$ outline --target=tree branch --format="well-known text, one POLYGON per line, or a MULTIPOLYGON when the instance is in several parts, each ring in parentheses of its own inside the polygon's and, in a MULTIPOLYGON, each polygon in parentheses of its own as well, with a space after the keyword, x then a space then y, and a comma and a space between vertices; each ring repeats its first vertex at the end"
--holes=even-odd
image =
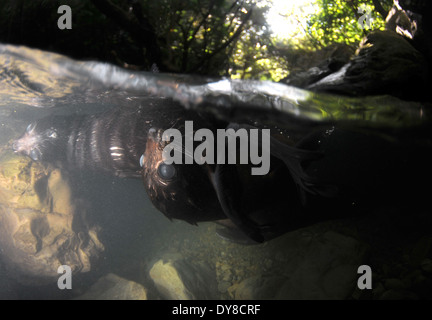
POLYGON ((213 9, 215 2, 214 0, 212 1, 211 1, 210 5, 207 11, 203 16, 203 17, 198 25, 193 32, 191 39, 195 37, 198 32, 207 19, 211 13, 213 9))
MULTIPOLYGON (((361 17, 358 12, 358 10, 354 4, 350 1, 346 1, 348 2, 351 9, 353 13, 357 20, 358 21, 361 17)), ((367 36, 367 33, 363 27, 362 32, 364 36, 367 36)))
POLYGON ((146 49, 145 54, 147 59, 150 64, 156 63, 159 69, 165 69, 161 59, 161 54, 160 49, 157 43, 157 36, 151 24, 144 18, 138 21, 128 15, 120 8, 108 0, 90 0, 96 8, 106 16, 111 19, 124 29, 140 44, 146 49))
POLYGON ((220 52, 226 48, 237 38, 238 38, 243 30, 244 26, 246 23, 250 18, 253 12, 253 8, 251 8, 240 25, 230 39, 229 39, 219 47, 215 49, 212 53, 208 54, 205 55, 191 70, 193 72, 197 70, 205 61, 210 59, 220 52))
POLYGON ((388 13, 383 7, 379 0, 372 0, 373 3, 375 8, 378 12, 383 18, 385 20, 388 14, 388 13))

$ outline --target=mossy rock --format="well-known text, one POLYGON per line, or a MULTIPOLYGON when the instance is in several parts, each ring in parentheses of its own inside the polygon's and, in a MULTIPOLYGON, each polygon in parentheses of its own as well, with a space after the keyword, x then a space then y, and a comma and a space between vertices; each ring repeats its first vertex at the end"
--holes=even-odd
POLYGON ((103 245, 98 238, 98 226, 87 226, 82 215, 82 210, 76 210, 70 187, 68 181, 59 169, 32 161, 26 157, 17 155, 7 150, 0 153, 0 237, 1 257, 11 276, 26 284, 42 284, 58 278, 57 270, 60 265, 69 265, 75 273, 89 271, 94 261, 103 249, 103 245), (79 223, 73 223, 78 219, 79 223))

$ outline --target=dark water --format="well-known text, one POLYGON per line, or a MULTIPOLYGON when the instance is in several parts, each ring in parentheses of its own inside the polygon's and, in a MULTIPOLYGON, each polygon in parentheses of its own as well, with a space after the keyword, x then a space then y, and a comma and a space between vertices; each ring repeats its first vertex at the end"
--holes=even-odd
MULTIPOLYGON (((390 202, 384 206, 368 208, 368 214, 360 217, 324 222, 294 231, 263 244, 248 246, 228 241, 216 235, 217 225, 208 222, 193 226, 181 221, 170 221, 153 207, 139 179, 119 178, 83 171, 71 176, 63 174, 70 188, 74 211, 73 234, 69 234, 69 242, 77 241, 80 245, 67 254, 72 256, 82 248, 90 248, 90 267, 85 268, 82 257, 74 274, 72 289, 60 290, 57 285, 57 265, 66 261, 77 261, 58 251, 51 253, 44 251, 56 220, 48 217, 49 228, 42 228, 38 222, 14 235, 4 232, 1 237, 0 284, 0 299, 50 299, 79 298, 91 291, 90 287, 110 273, 145 287, 149 299, 181 298, 218 299, 331 299, 431 298, 432 234, 430 230, 430 209, 423 207, 401 207, 390 202), (374 273, 374 290, 357 290, 358 265, 370 265, 374 273), (23 263, 29 257, 36 259, 43 254, 49 257, 59 255, 58 259, 41 265, 23 263), (90 247, 92 227, 96 227, 98 240, 103 244, 103 250, 90 247), (17 242, 28 244, 18 247, 24 255, 15 255, 17 242), (149 270, 168 263, 158 274, 149 270), (174 287, 178 278, 182 279, 184 287, 174 287), (179 272, 177 277, 167 265, 173 266, 179 272), (165 281, 165 292, 156 284, 165 281)), ((408 145, 418 146, 422 153, 432 145, 429 133, 430 105, 402 101, 389 96, 379 97, 350 98, 314 93, 270 82, 249 82, 194 78, 186 76, 130 72, 103 63, 74 61, 60 55, 19 47, 1 45, 0 51, 0 150, 3 156, 0 168, 3 172, 10 158, 12 142, 21 136, 30 122, 51 115, 70 115, 93 114, 121 106, 138 107, 143 98, 149 94, 171 98, 188 108, 210 113, 227 121, 257 120, 266 125, 275 125, 301 135, 311 127, 331 127, 336 123, 340 128, 354 132, 371 132, 376 139, 389 140, 403 149, 408 145)), ((3 230, 10 230, 8 222, 11 212, 23 221, 33 215, 47 214, 39 207, 16 202, 7 187, 19 178, 1 181, 0 198, 3 230)), ((418 185, 431 177, 427 174, 421 177, 422 168, 410 169, 414 173, 410 183, 418 185)), ((321 170, 331 176, 337 160, 330 158, 321 170)), ((364 153, 376 153, 377 147, 362 146, 364 153)), ((104 285, 101 292, 109 292, 110 284, 104 285)), ((399 156, 405 156, 413 149, 407 148, 399 156)), ((90 298, 110 298, 99 294, 90 298)), ((356 162, 355 155, 345 161, 356 162)), ((356 170, 352 165, 346 172, 356 170)), ((66 199, 62 192, 58 199, 66 199)))

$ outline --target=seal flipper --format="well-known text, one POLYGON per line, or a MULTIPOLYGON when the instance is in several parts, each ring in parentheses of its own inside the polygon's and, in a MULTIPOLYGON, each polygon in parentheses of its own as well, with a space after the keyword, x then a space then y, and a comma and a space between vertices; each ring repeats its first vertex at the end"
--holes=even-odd
MULTIPOLYGON (((241 165, 228 165, 218 159, 213 178, 213 184, 220 204, 225 215, 248 237, 257 242, 261 242, 275 237, 281 234, 292 226, 301 225, 309 218, 301 214, 301 205, 307 205, 308 194, 326 196, 330 197, 337 193, 333 186, 327 186, 306 174, 303 168, 303 162, 318 160, 324 156, 321 152, 289 146, 270 136, 270 149, 271 153, 270 172, 263 176, 250 176, 250 167, 246 167, 246 175, 241 165)), ((237 130, 242 127, 247 130, 260 129, 247 124, 238 124, 232 123, 227 127, 237 130)), ((256 141, 249 142, 262 144, 264 140, 256 141)))
POLYGON ((240 192, 241 188, 241 184, 234 165, 217 164, 214 177, 215 190, 221 206, 226 216, 247 236, 251 239, 259 243, 263 242, 264 238, 261 233, 259 226, 256 225, 245 216, 241 214, 238 200, 241 196, 240 192))
POLYGON ((260 244, 251 239, 240 230, 237 228, 231 228, 227 227, 225 228, 219 228, 216 230, 216 234, 221 238, 228 241, 239 244, 246 245, 253 245, 260 244))
POLYGON ((216 233, 219 237, 225 240, 235 243, 245 245, 254 245, 259 244, 250 238, 241 230, 229 219, 224 219, 222 220, 218 220, 214 222, 218 225, 223 226, 223 228, 217 228, 216 233))
POLYGON ((287 166, 294 180, 299 187, 299 191, 303 202, 307 201, 305 192, 309 193, 313 195, 317 195, 329 198, 336 197, 339 191, 336 186, 328 184, 324 184, 306 173, 305 172, 302 165, 306 161, 315 161, 320 159, 325 156, 322 152, 303 149, 297 147, 293 147, 281 142, 274 137, 270 137, 270 145, 271 155, 283 161, 287 166))
MULTIPOLYGON (((333 185, 324 183, 306 173, 303 167, 304 163, 310 161, 316 161, 321 159, 325 156, 323 152, 311 150, 303 147, 308 145, 311 141, 315 142, 322 138, 323 138, 321 132, 318 133, 321 137, 317 137, 315 131, 304 138, 294 147, 282 142, 274 137, 270 135, 270 151, 272 156, 284 162, 291 174, 294 181, 297 185, 301 200, 304 205, 306 203, 307 193, 314 195, 322 196, 328 198, 332 198, 337 196, 339 192, 338 188, 333 185)), ((238 130, 238 128, 243 128, 248 130, 257 128, 248 124, 230 124, 230 126, 238 130)))

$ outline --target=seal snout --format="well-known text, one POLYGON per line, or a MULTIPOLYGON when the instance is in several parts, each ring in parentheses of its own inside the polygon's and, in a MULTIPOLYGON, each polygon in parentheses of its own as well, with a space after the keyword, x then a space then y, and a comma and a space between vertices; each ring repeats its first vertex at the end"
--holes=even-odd
POLYGON ((35 161, 40 160, 42 156, 42 152, 40 149, 41 138, 39 134, 37 134, 36 130, 36 123, 34 122, 28 125, 23 135, 12 143, 12 148, 15 153, 20 153, 28 156, 35 161))
POLYGON ((29 148, 30 148, 29 143, 29 138, 27 133, 26 133, 18 139, 14 141, 12 145, 12 150, 13 148, 14 152, 19 153, 23 152, 28 154, 29 148))
POLYGON ((13 141, 12 148, 15 153, 16 151, 16 153, 20 151, 20 144, 18 140, 14 142, 13 141))
POLYGON ((37 161, 41 159, 42 155, 42 153, 37 146, 34 145, 34 141, 29 136, 28 138, 28 134, 25 134, 24 136, 17 140, 12 144, 12 149, 13 149, 15 153, 19 153, 24 154, 30 157, 32 160, 37 161))
POLYGON ((150 128, 148 132, 148 139, 150 139, 157 143, 158 142, 162 140, 163 131, 160 128, 159 130, 155 128, 150 128))

